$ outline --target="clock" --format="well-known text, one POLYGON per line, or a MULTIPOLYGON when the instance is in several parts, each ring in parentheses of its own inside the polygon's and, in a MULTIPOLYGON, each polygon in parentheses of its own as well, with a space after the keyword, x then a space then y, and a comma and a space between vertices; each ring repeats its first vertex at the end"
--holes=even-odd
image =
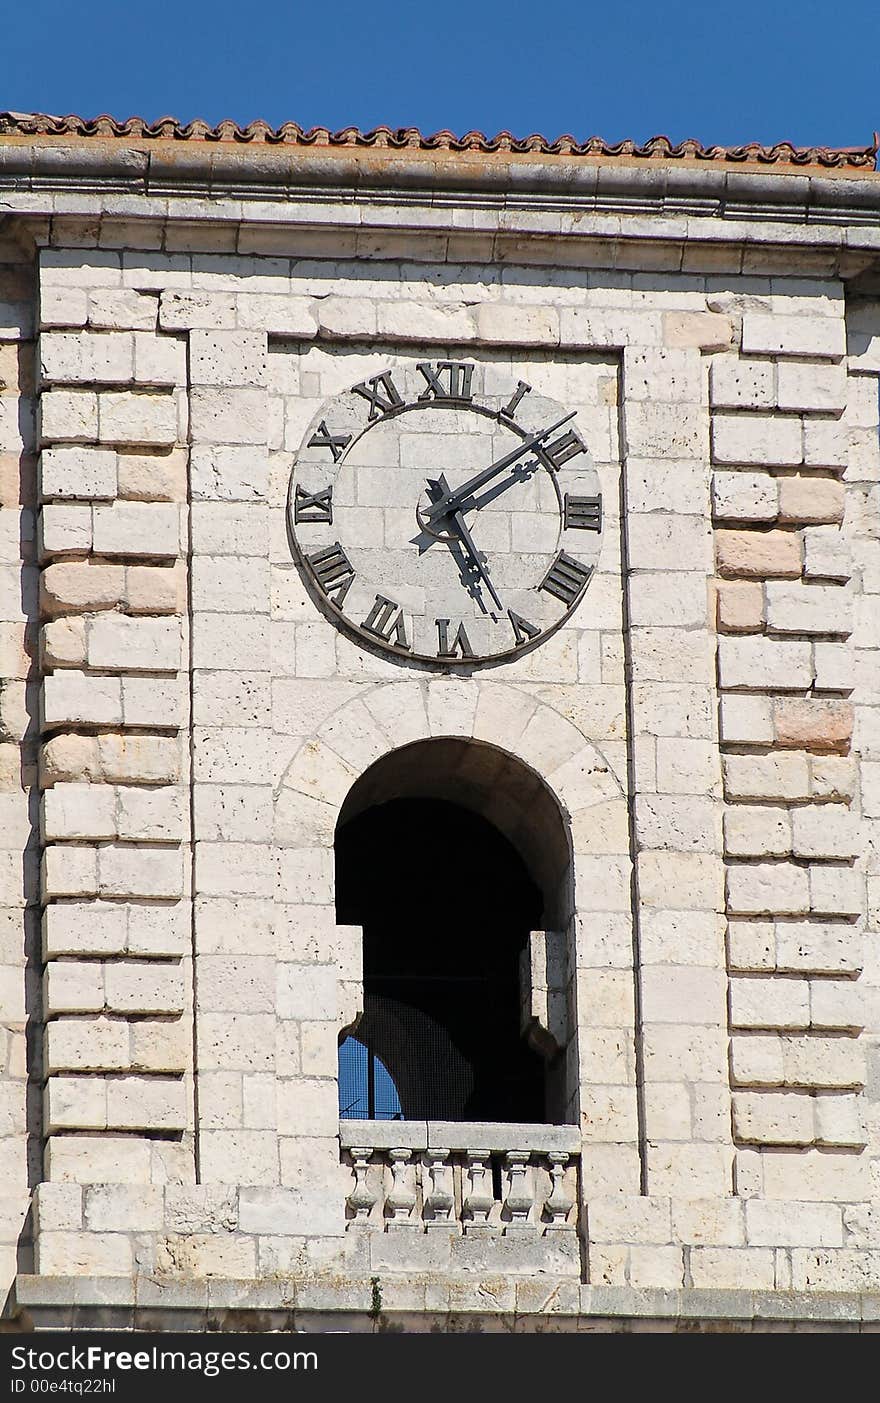
POLYGON ((428 360, 380 370, 324 404, 309 428, 294 462, 288 496, 288 524, 292 547, 314 599, 333 622, 360 642, 392 657, 445 668, 493 663, 539 645, 568 619, 584 597, 597 562, 602 531, 602 502, 597 474, 573 412, 533 391, 529 384, 488 365, 454 360, 428 360))

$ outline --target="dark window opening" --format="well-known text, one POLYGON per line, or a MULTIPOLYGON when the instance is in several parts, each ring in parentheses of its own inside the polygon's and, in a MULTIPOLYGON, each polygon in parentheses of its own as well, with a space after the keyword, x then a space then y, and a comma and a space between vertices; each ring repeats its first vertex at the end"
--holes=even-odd
MULTIPOLYGON (((405 798, 379 804, 357 815, 336 832, 337 921, 363 927, 364 1011, 353 1036, 343 1043, 345 1061, 355 1055, 347 1045, 355 1040, 377 1062, 398 1096, 401 1118, 538 1122, 545 1120, 545 1064, 520 1034, 520 956, 531 930, 540 927, 543 899, 515 848, 490 822, 446 800, 405 798)), ((368 1061, 361 1077, 358 1104, 377 1103, 368 1061)), ((341 1062, 340 1114, 353 1117, 351 1076, 344 1091, 341 1062)))

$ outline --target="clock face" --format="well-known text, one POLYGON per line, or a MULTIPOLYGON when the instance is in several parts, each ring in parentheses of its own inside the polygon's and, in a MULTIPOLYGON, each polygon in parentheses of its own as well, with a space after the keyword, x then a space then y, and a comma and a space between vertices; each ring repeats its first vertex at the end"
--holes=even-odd
POLYGON ((598 557, 603 516, 598 478, 573 412, 535 393, 524 381, 504 382, 497 369, 467 362, 436 360, 381 370, 325 404, 308 430, 292 471, 288 505, 290 534, 313 596, 334 621, 362 642, 402 660, 415 659, 445 668, 498 660, 537 645, 562 624, 583 598, 598 557))

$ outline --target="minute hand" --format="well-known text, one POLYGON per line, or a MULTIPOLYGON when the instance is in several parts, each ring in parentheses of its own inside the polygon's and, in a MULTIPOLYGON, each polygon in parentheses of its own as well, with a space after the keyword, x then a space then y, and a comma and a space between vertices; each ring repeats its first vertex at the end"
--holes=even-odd
POLYGON ((448 490, 423 514, 427 519, 434 520, 448 513, 453 503, 460 503, 466 497, 476 491, 529 450, 575 416, 576 411, 572 411, 558 421, 533 434, 512 451, 475 475, 453 491, 448 490))

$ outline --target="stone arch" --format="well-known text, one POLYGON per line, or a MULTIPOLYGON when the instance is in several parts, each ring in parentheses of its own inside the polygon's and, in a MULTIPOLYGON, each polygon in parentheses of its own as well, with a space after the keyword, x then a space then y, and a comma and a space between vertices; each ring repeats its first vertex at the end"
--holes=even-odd
MULTIPOLYGON (((356 785, 378 761, 419 741, 475 742, 520 763, 553 798, 566 828, 570 867, 558 885, 566 898, 548 912, 565 954, 568 1005, 573 1023, 566 1049, 568 1098, 562 1119, 585 1121, 581 1108, 584 1087, 608 1081, 595 1038, 579 1043, 577 1029, 584 1012, 577 1005, 605 997, 609 977, 626 976, 631 954, 629 811, 626 791, 611 761, 577 724, 528 686, 479 678, 411 676, 370 686, 335 710, 298 749, 282 777, 276 796, 276 839, 281 867, 314 878, 315 900, 325 903, 324 921, 333 920, 333 842, 339 815, 356 785)), ((354 1025, 360 1010, 359 931, 338 926, 341 1028, 354 1025)), ((634 1033, 630 1014, 621 1012, 620 1038, 630 1044, 634 1033)), ((595 1141, 607 1138, 602 1126, 595 1119, 588 1132, 595 1141)))

